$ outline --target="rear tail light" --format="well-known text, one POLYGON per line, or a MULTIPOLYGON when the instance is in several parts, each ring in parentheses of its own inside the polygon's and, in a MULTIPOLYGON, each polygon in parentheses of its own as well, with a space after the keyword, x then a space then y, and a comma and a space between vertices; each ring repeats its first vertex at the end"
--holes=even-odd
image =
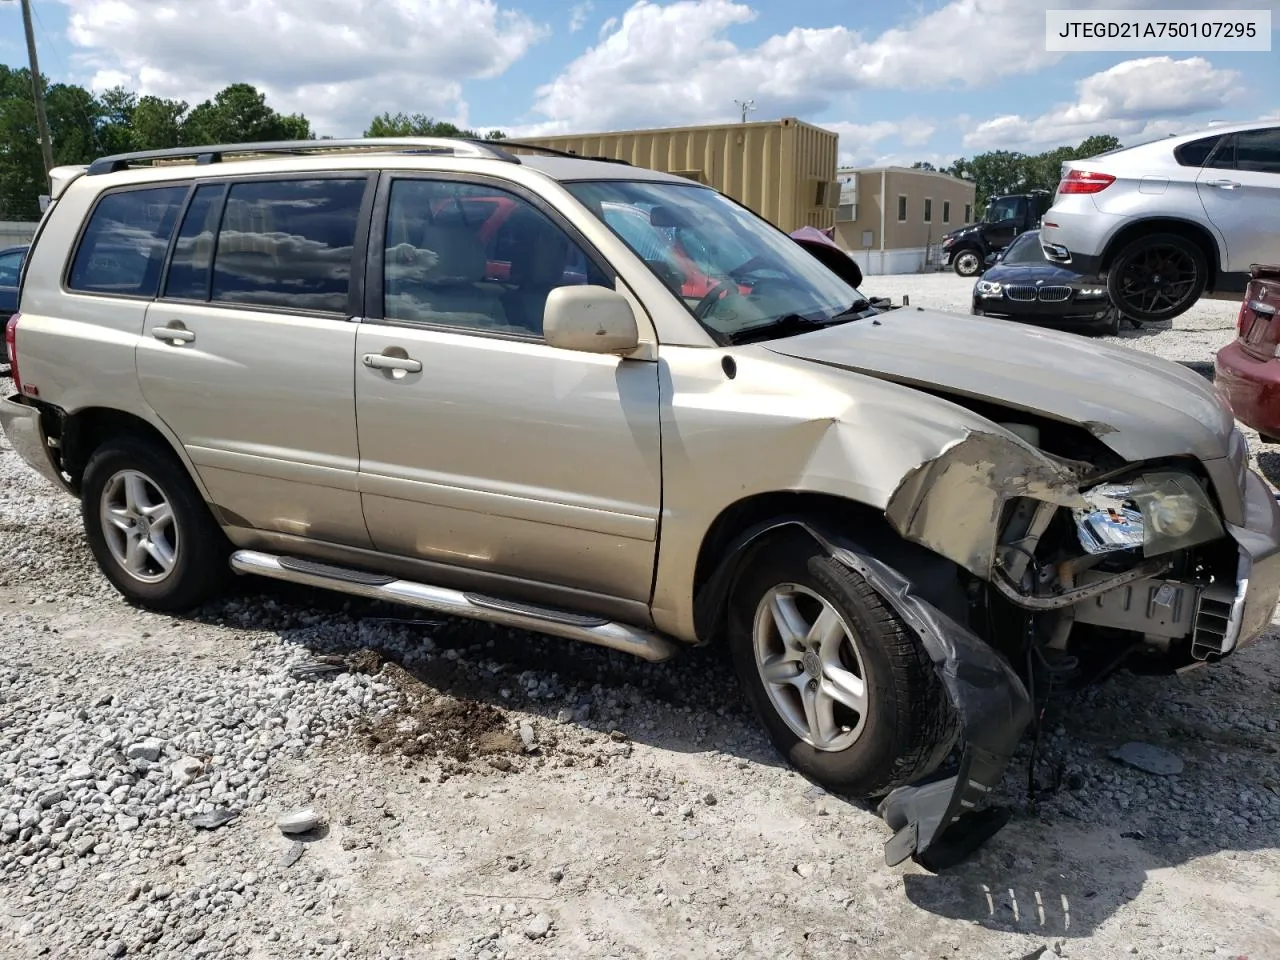
POLYGON ((1114 182, 1116 178, 1109 174, 1072 169, 1068 171, 1065 177, 1060 181, 1057 193, 1062 194, 1095 194, 1103 190, 1114 182))
POLYGON ((22 384, 20 379, 16 346, 16 331, 21 314, 15 313, 7 322, 5 330, 5 342, 11 368, 11 373, 18 395, 23 392, 22 384))
POLYGON ((1241 304, 1237 319, 1237 327, 1239 336, 1243 337, 1247 334, 1254 315, 1249 306, 1249 300, 1247 295, 1241 304))

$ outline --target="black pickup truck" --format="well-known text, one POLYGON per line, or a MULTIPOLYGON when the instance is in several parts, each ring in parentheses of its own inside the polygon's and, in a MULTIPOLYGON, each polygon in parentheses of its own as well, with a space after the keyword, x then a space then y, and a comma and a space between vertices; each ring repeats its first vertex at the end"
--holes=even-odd
POLYGON ((942 253, 946 263, 960 276, 971 277, 981 273, 990 256, 1007 247, 1016 236, 1028 230, 1037 229, 1043 215, 1053 203, 1053 193, 1045 190, 1037 190, 1029 193, 1002 195, 991 198, 981 221, 957 228, 944 235, 941 241, 942 253))

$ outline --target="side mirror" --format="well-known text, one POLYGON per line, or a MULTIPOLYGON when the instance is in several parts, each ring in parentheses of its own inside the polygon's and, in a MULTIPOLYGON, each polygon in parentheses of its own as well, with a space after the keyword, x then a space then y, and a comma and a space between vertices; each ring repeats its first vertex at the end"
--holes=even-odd
POLYGON ((556 287, 547 297, 543 318, 543 336, 549 345, 563 349, 600 354, 625 354, 635 350, 639 342, 638 328, 631 304, 622 294, 606 287, 590 285, 556 287))

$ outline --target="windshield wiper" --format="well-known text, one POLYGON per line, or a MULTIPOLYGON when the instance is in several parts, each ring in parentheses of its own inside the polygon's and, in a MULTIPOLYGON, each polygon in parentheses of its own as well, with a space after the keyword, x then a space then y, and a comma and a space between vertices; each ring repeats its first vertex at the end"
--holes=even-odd
POLYGON ((795 313, 788 313, 768 322, 743 329, 725 335, 728 344, 740 344, 819 329, 827 325, 829 321, 811 318, 795 313))
POLYGON ((847 308, 832 316, 828 322, 838 322, 856 319, 869 311, 874 311, 878 312, 873 304, 867 298, 859 298, 851 303, 847 308))
POLYGON ((736 331, 725 336, 728 344, 740 344, 780 336, 787 336, 836 325, 858 319, 864 316, 879 313, 871 302, 861 297, 845 309, 825 319, 819 319, 794 313, 785 314, 771 321, 736 331))

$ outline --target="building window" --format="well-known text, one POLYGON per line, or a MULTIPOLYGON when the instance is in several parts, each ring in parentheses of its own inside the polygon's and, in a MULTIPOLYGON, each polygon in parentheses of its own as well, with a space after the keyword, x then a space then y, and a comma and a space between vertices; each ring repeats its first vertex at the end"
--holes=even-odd
POLYGON ((923 209, 923 219, 925 223, 932 223, 932 198, 925 198, 923 209))
POLYGON ((942 222, 945 224, 950 223, 950 201, 944 201, 942 211, 942 222))
POLYGON ((857 206, 853 203, 842 203, 837 207, 836 220, 841 222, 856 221, 857 217, 857 206))
POLYGON ((907 218, 908 202, 908 197, 905 195, 898 195, 898 222, 906 222, 907 218))
POLYGON ((964 209, 964 223, 966 224, 970 223, 971 219, 971 204, 965 204, 964 209))

